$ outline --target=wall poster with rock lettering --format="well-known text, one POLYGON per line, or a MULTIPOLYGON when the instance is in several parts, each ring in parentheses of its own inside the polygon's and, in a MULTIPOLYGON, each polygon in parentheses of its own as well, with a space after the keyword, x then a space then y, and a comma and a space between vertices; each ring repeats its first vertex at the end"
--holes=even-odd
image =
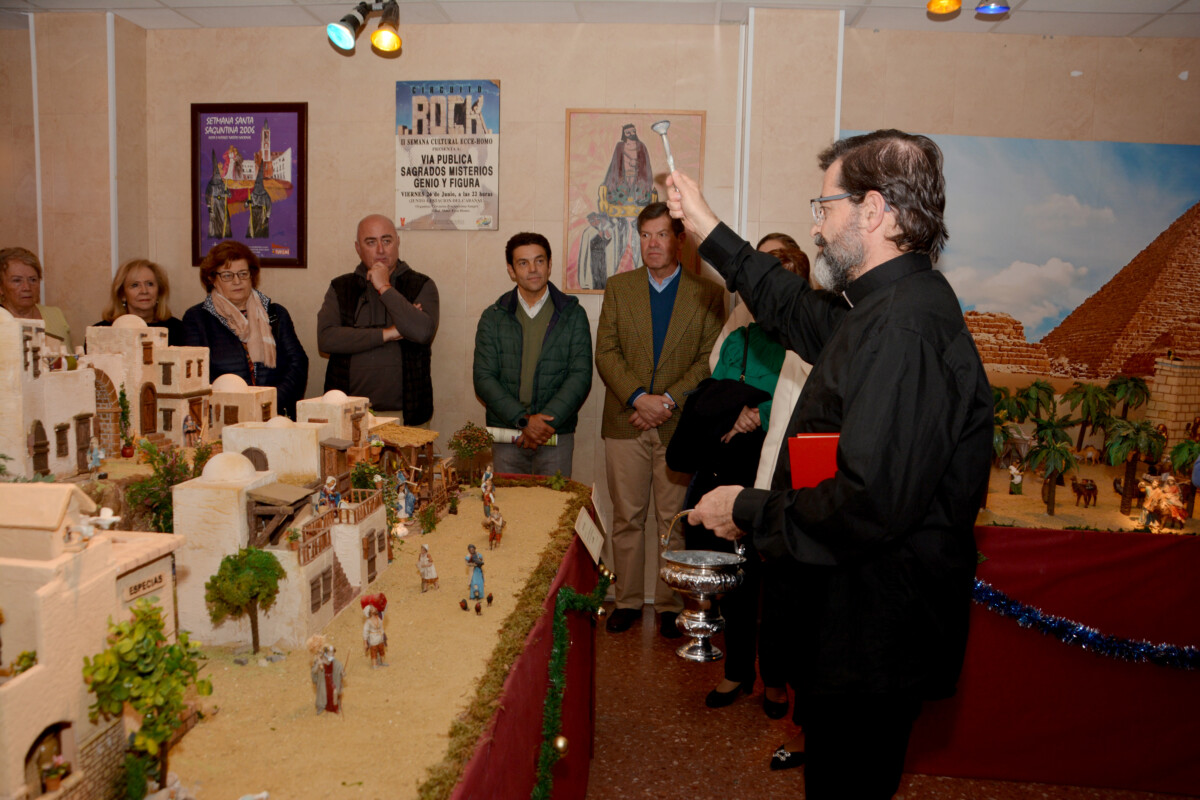
POLYGON ((499 126, 500 81, 496 80, 397 81, 396 86, 396 227, 405 230, 498 230, 499 126))

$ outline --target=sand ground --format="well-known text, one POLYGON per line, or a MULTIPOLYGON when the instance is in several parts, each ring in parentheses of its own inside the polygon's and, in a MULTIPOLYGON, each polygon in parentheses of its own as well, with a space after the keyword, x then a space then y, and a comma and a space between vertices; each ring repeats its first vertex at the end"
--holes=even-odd
MULTIPOLYGON (((508 521, 502 546, 488 551, 478 488, 462 494, 458 516, 446 515, 430 535, 412 534, 395 553, 395 560, 370 589, 387 595, 388 668, 373 669, 363 652, 361 608, 356 598, 327 629, 346 671, 342 715, 316 714, 309 653, 302 649, 287 651, 284 660, 261 667, 253 656, 246 667, 234 664, 235 648, 205 648, 209 658, 204 674, 213 680, 214 694, 203 703, 217 710, 194 728, 171 752, 171 769, 200 800, 235 800, 245 794, 268 790, 272 798, 341 798, 391 800, 414 797, 428 767, 444 758, 451 721, 468 706, 502 623, 515 606, 516 599, 558 520, 570 495, 537 488, 497 487, 496 500, 508 521), (468 543, 475 543, 485 558, 485 591, 494 595, 494 604, 479 615, 459 609, 469 581, 464 560, 468 543), (415 562, 422 543, 428 544, 439 574, 440 589, 422 594, 415 562)), ((258 656, 271 655, 268 642, 258 656)))
MULTIPOLYGON (((328 628, 347 673, 342 716, 315 713, 309 654, 302 649, 286 651, 284 660, 262 666, 242 648, 209 648, 205 674, 214 681, 214 694, 203 703, 212 711, 172 752, 171 768, 200 800, 235 800, 245 794, 268 790, 272 798, 351 798, 355 800, 392 800, 415 797, 427 767, 444 757, 451 723, 466 707, 497 639, 500 624, 515 606, 515 600, 569 497, 543 489, 500 486, 496 497, 508 522, 504 542, 497 551, 487 551, 479 490, 468 490, 461 499, 459 516, 445 516, 431 535, 410 535, 372 590, 387 593, 388 667, 372 670, 362 650, 360 604, 355 600, 328 628), (483 547, 486 588, 496 602, 481 615, 462 611, 457 602, 466 595, 468 578, 463 560, 468 542, 483 547), (428 544, 439 572, 441 589, 422 594, 415 562, 421 543, 428 544), (251 657, 247 667, 233 663, 237 656, 251 657)), ((1125 470, 1104 465, 1082 465, 1078 475, 1094 479, 1100 491, 1096 506, 1076 506, 1071 486, 1058 487, 1055 516, 1048 515, 1040 497, 1041 479, 1027 473, 1023 495, 1008 495, 1008 471, 993 468, 986 510, 980 512, 979 523, 1039 528, 1086 527, 1103 530, 1136 529, 1138 508, 1132 518, 1121 514, 1111 481, 1125 470)), ((1188 520, 1185 533, 1200 533, 1196 520, 1188 520)), ((258 657, 270 655, 269 642, 258 657)))

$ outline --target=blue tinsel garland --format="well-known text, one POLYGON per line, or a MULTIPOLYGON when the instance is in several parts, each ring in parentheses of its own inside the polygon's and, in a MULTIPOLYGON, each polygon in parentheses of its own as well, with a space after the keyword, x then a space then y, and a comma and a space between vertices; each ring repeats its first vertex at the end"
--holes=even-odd
POLYGON ((1015 620, 1022 627, 1033 628, 1064 643, 1080 647, 1091 652, 1132 662, 1146 662, 1178 669, 1200 669, 1200 647, 1159 644, 1110 636, 1076 622, 1047 614, 1034 607, 1015 601, 986 582, 976 579, 973 595, 975 602, 1002 616, 1015 620))

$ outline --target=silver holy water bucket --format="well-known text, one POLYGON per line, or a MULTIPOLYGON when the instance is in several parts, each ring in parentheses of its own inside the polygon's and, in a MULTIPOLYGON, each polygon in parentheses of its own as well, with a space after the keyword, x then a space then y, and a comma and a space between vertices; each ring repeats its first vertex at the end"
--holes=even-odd
MULTIPOLYGON (((724 620, 715 604, 721 595, 736 588, 742 583, 744 576, 739 566, 745 562, 743 555, 704 550, 674 550, 663 552, 662 557, 666 564, 660 568, 659 575, 664 582, 683 596, 685 609, 676 620, 677 628, 690 639, 675 650, 678 656, 687 660, 699 662, 711 662, 723 658, 723 652, 711 643, 711 637, 724 629, 724 620)), ((675 523, 691 509, 676 514, 666 535, 660 539, 660 547, 667 547, 675 523)))

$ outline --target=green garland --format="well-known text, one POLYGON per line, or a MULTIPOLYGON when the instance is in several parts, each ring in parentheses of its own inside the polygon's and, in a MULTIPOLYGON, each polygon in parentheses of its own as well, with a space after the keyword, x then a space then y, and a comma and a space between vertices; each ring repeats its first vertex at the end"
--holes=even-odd
POLYGON ((553 779, 552 768, 564 754, 555 744, 561 730, 562 712, 562 700, 565 688, 565 673, 569 644, 566 616, 566 611, 585 611, 594 615, 602 606, 613 574, 601 563, 599 583, 590 595, 584 595, 567 586, 560 588, 556 598, 553 622, 553 641, 549 663, 549 684, 544 702, 543 723, 542 729, 543 737, 539 755, 537 781, 531 795, 532 800, 548 800, 551 795, 553 779))

